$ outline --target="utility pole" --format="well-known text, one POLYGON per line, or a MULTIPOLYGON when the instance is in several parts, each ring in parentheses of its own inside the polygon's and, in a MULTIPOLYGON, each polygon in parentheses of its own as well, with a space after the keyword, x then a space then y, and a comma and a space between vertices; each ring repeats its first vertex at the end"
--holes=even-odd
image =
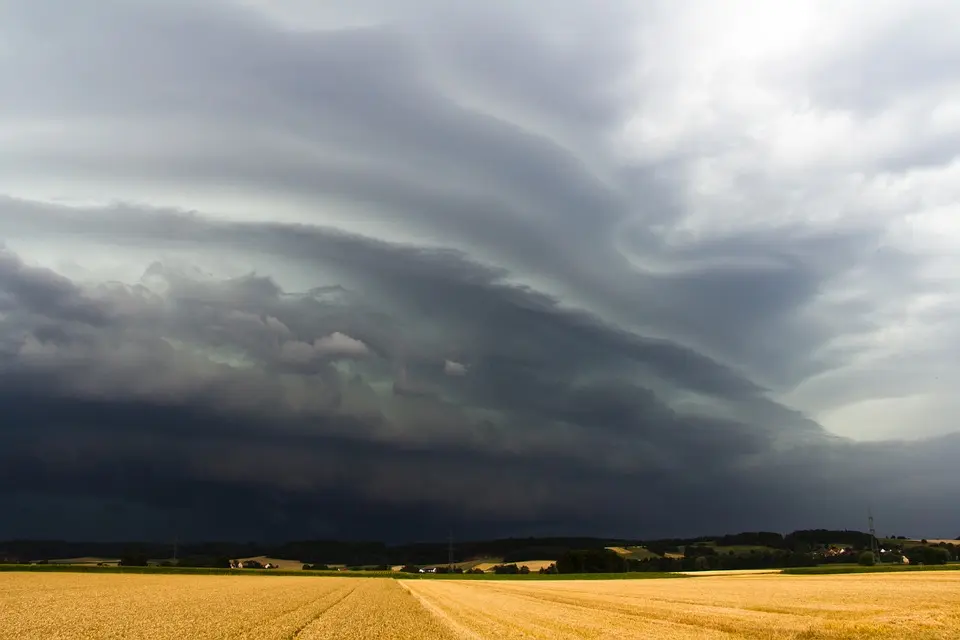
POLYGON ((871 538, 870 545, 870 549, 879 563, 880 557, 879 548, 874 525, 874 520, 871 509, 868 505, 868 521, 869 533, 871 538))
POLYGON ((448 568, 450 573, 454 572, 453 571, 453 543, 452 530, 450 530, 448 534, 448 568))

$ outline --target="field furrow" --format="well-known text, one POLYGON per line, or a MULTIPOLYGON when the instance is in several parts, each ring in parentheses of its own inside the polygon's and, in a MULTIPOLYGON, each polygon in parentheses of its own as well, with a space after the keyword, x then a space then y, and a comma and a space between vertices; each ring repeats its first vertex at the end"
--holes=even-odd
POLYGON ((424 639, 453 640, 460 637, 452 628, 423 607, 417 599, 397 581, 392 579, 358 579, 357 588, 337 606, 336 615, 324 615, 314 620, 297 636, 297 640, 318 640, 341 639, 413 640, 424 639))
POLYGON ((960 576, 959 572, 800 576, 779 575, 713 576, 675 580, 462 580, 329 577, 269 577, 253 575, 172 575, 9 572, 0 574, 0 639, 207 639, 328 640, 333 639, 542 640, 555 638, 772 639, 955 640, 960 637, 960 576))
POLYGON ((38 575, 10 573, 0 577, 0 638, 43 639, 129 638, 133 639, 188 638, 288 638, 327 607, 353 589, 355 581, 347 578, 315 579, 245 576, 107 575, 76 574, 38 575))
POLYGON ((864 638, 957 639, 960 635, 960 577, 951 572, 932 575, 894 574, 804 577, 769 575, 704 577, 686 580, 510 582, 500 581, 412 581, 407 585, 424 603, 481 637, 514 638, 789 638, 864 638))

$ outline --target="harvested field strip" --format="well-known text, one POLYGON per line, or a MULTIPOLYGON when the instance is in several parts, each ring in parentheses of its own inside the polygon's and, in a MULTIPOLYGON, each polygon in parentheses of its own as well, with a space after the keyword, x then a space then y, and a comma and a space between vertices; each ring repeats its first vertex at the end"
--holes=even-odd
POLYGON ((453 628, 424 608, 416 598, 396 580, 366 580, 358 583, 357 589, 337 606, 335 614, 318 617, 309 624, 295 637, 299 640, 317 640, 340 639, 414 640, 420 638, 442 640, 453 640, 462 637, 455 633, 453 628))
POLYGON ((428 606, 440 609, 481 637, 517 638, 532 637, 709 638, 960 638, 960 575, 931 573, 836 576, 794 578, 774 575, 718 576, 685 581, 488 583, 418 582, 408 585, 428 606))
POLYGON ((663 619, 651 618, 646 620, 614 611, 605 611, 584 605, 575 605, 534 597, 524 597, 520 594, 495 588, 496 583, 419 582, 409 586, 430 608, 435 607, 477 637, 484 638, 603 638, 607 637, 628 638, 727 638, 725 635, 663 619))

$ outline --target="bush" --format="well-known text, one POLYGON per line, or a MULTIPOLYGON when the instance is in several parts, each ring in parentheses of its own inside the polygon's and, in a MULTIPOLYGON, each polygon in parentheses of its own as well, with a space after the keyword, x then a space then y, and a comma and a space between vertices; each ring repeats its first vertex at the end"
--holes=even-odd
POLYGON ((940 547, 920 546, 905 549, 905 554, 913 565, 921 563, 931 565, 939 565, 946 564, 950 559, 950 554, 948 550, 940 547))
POLYGON ((123 566, 144 567, 148 565, 148 559, 146 555, 140 554, 128 554, 120 559, 119 566, 123 566))
POLYGON ((874 566, 876 562, 876 558, 873 552, 869 551, 864 551, 859 557, 858 564, 862 566, 874 566))
POLYGON ((619 555, 609 549, 590 549, 588 550, 576 550, 566 553, 557 560, 556 567, 560 573, 609 573, 624 572, 626 563, 619 555))

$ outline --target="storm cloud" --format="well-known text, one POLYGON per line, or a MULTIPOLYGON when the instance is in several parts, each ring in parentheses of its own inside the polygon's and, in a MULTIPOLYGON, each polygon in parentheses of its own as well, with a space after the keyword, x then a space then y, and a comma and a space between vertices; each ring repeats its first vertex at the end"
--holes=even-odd
POLYGON ((557 2, 535 11, 511 3, 359 2, 334 9, 304 2, 13 1, 0 22, 0 390, 0 479, 8 515, 0 537, 425 538, 578 533, 640 537, 813 527, 863 528, 869 504, 885 533, 952 537, 960 533, 955 505, 960 291, 960 96, 952 76, 960 58, 952 3, 887 3, 863 16, 801 2, 788 17, 736 2, 721 14, 704 3, 557 2), (901 39, 896 65, 888 62, 891 38, 901 39))

